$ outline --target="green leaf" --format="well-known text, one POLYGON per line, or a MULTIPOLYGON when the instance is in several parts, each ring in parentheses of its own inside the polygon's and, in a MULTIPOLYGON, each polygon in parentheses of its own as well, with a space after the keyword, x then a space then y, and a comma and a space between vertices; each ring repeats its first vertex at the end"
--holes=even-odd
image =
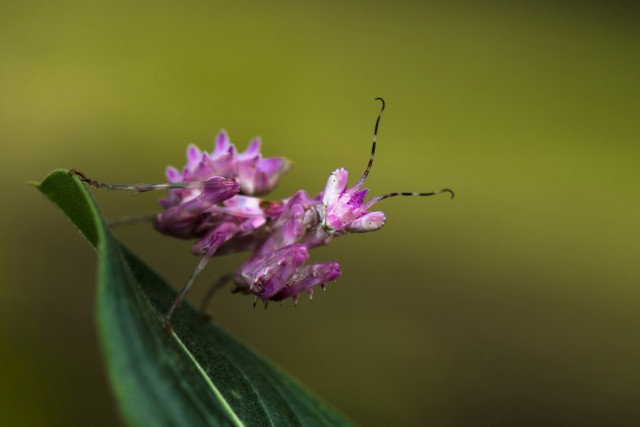
POLYGON ((129 426, 204 426, 279 425, 352 425, 349 421, 319 401, 301 386, 210 322, 206 322, 192 306, 184 304, 174 318, 174 332, 166 333, 162 326, 162 314, 170 305, 176 293, 165 282, 119 242, 106 225, 93 198, 80 181, 62 169, 53 172, 37 187, 58 206, 95 248, 99 255, 98 321, 101 339, 110 378, 122 412, 129 426))

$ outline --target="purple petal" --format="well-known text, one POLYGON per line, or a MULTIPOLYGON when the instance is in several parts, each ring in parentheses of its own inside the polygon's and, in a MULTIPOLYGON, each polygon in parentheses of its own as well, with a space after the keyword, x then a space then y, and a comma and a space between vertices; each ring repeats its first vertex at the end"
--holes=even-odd
POLYGON ((260 154, 261 142, 260 138, 256 136, 249 144, 247 148, 244 152, 240 154, 240 158, 249 158, 257 156, 260 154))
POLYGON ((271 178, 275 178, 276 179, 289 168, 290 164, 287 160, 281 157, 276 157, 272 158, 266 158, 258 160, 257 168, 260 172, 271 178))
POLYGON ((215 141, 215 146, 214 151, 212 154, 212 158, 215 158, 226 153, 230 145, 230 141, 227 133, 225 130, 221 130, 217 135, 215 141))
POLYGON ((237 170, 238 178, 240 182, 241 189, 244 194, 252 195, 256 193, 256 181, 257 165, 258 157, 253 159, 247 159, 239 160, 237 164, 237 170))
POLYGON ((192 144, 190 144, 187 149, 187 168, 191 170, 195 169, 202 160, 202 153, 200 149, 196 146, 192 144))
POLYGON ((290 169, 290 162, 284 158, 278 157, 276 158, 272 158, 260 159, 257 164, 257 168, 254 177, 254 194, 262 194, 270 192, 276 187, 281 175, 290 169))
POLYGON ((228 178, 238 178, 237 163, 237 158, 235 154, 235 148, 232 146, 228 146, 227 151, 214 159, 210 158, 208 164, 210 169, 209 173, 212 175, 222 176, 228 178))
POLYGON ((180 182, 182 179, 182 174, 175 168, 171 166, 168 166, 165 171, 166 176, 168 181, 172 183, 175 182, 180 182))

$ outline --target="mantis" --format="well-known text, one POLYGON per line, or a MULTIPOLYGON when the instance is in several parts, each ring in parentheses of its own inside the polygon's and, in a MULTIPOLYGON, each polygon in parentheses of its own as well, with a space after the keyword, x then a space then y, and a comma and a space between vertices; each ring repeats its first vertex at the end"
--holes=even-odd
POLYGON ((287 199, 273 201, 262 197, 275 188, 280 178, 290 167, 290 163, 283 157, 263 158, 260 153, 261 139, 254 138, 244 152, 238 152, 225 131, 218 132, 213 152, 208 153, 191 144, 187 149, 187 163, 181 171, 170 166, 166 170, 167 183, 158 184, 109 184, 94 180, 76 170, 69 171, 85 183, 98 188, 143 192, 155 190, 168 190, 168 195, 159 202, 163 210, 154 217, 153 224, 156 230, 164 234, 185 239, 197 239, 191 251, 202 258, 165 315, 164 326, 170 331, 172 316, 182 303, 198 277, 213 256, 231 252, 248 251, 251 255, 230 277, 235 285, 234 292, 254 295, 254 307, 257 301, 281 301, 291 297, 297 304, 300 293, 307 293, 311 298, 316 287, 325 288, 326 283, 337 280, 341 274, 339 262, 334 261, 311 264, 307 263, 310 248, 328 244, 335 238, 350 234, 370 232, 380 230, 387 220, 383 211, 372 210, 380 201, 397 196, 432 196, 447 192, 453 200, 454 192, 447 188, 429 192, 395 192, 380 195, 367 200, 368 190, 364 185, 374 162, 379 124, 386 104, 382 98, 375 98, 382 104, 375 123, 370 156, 366 169, 360 179, 352 187, 348 186, 349 171, 341 167, 331 172, 323 190, 313 198, 302 189, 287 199))

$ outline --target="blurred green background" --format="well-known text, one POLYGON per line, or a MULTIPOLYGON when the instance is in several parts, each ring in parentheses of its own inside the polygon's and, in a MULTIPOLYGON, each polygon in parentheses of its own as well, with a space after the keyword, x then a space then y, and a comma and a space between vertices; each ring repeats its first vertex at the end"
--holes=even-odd
MULTIPOLYGON (((379 95, 389 102, 379 132, 378 156, 368 183, 374 195, 394 191, 429 191, 446 186, 456 190, 457 198, 393 199, 380 203, 389 220, 381 232, 343 238, 313 252, 314 261, 339 260, 344 276, 312 302, 253 310, 252 299, 222 291, 211 305, 216 321, 361 425, 522 425, 640 425, 640 290, 640 119, 640 14, 633 2, 476 2, 466 1, 332 2, 160 1, 155 3, 11 1, 0 2, 0 141, 2 152, 1 266, 4 280, 0 305, 0 422, 7 426, 121 425, 104 373, 94 322, 95 255, 60 213, 24 181, 41 179, 55 167, 75 167, 95 178, 114 183, 161 182, 166 164, 182 166, 188 142, 211 150, 215 133, 223 126, 242 149, 253 135, 262 135, 265 155, 284 155, 296 163, 273 196, 284 198, 300 188, 317 194, 334 168, 344 165, 358 178, 367 163, 379 95)), ((189 253, 190 243, 158 235, 146 225, 118 229, 118 236, 177 287, 183 284, 198 260, 189 253)), ((155 212, 160 194, 133 194, 94 192, 108 217, 155 212)), ((212 277, 233 270, 244 257, 235 255, 212 262, 191 298, 197 303, 212 277)))

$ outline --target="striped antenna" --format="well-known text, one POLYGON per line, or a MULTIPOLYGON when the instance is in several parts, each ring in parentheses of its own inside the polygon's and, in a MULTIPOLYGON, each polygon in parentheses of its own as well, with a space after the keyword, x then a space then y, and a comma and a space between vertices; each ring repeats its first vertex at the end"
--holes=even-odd
POLYGON ((376 147, 377 135, 380 121, 381 117, 386 105, 385 100, 379 97, 374 99, 377 101, 380 101, 382 105, 380 111, 376 120, 375 125, 372 146, 370 158, 366 169, 362 177, 358 183, 350 191, 354 192, 361 188, 370 172, 373 163, 376 147))
POLYGON ((394 192, 375 197, 366 203, 365 208, 368 209, 373 205, 378 202, 385 199, 398 196, 418 196, 422 197, 429 196, 433 196, 444 192, 449 193, 452 199, 456 196, 452 189, 444 188, 438 191, 430 192, 394 192))
POLYGON ((130 190, 138 192, 144 192, 156 190, 191 188, 221 188, 225 186, 224 184, 217 180, 213 181, 203 181, 183 182, 152 184, 110 184, 101 182, 88 177, 83 173, 75 169, 69 170, 69 174, 78 177, 83 182, 97 188, 103 188, 109 190, 130 190))

